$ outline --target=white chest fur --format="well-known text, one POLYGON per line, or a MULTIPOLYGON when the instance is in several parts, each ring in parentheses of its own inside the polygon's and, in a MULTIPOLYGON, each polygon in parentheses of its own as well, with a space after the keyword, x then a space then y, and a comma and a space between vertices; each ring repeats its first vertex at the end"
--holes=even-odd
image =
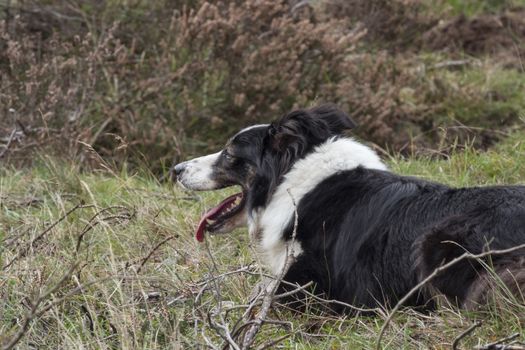
MULTIPOLYGON (((252 214, 252 218, 249 222, 250 237, 259 236, 258 249, 265 263, 274 274, 278 274, 282 269, 285 262, 287 253, 286 242, 283 238, 283 232, 294 219, 295 208, 293 201, 298 204, 303 197, 325 179, 341 171, 354 169, 360 166, 366 168, 386 170, 385 166, 375 152, 368 147, 349 138, 341 138, 337 139, 331 139, 315 148, 315 150, 304 158, 296 162, 292 168, 284 177, 283 181, 277 188, 266 207, 252 214)), ((299 242, 295 242, 292 248, 295 258, 304 252, 299 242)))

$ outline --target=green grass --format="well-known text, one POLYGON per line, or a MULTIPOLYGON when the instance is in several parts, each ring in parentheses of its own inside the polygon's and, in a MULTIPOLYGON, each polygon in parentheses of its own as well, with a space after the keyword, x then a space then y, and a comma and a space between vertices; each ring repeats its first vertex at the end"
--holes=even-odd
POLYGON ((423 4, 427 7, 430 12, 453 16, 464 15, 468 17, 488 13, 496 13, 504 10, 508 8, 516 7, 525 5, 525 1, 521 0, 437 0, 439 1, 431 0, 432 1, 424 0, 423 4))
POLYGON ((465 54, 459 56, 463 61, 462 65, 452 68, 441 65, 451 60, 446 55, 426 52, 420 55, 414 62, 418 67, 419 73, 418 78, 410 83, 400 94, 401 101, 406 105, 420 106, 427 106, 426 112, 427 120, 435 125, 453 125, 459 123, 474 127, 497 128, 506 127, 518 124, 520 119, 525 119, 525 72, 521 69, 508 68, 491 59, 476 59, 465 54))
MULTIPOLYGON (((0 276, 0 341, 5 343, 17 332, 31 301, 57 283, 75 260, 80 264, 72 275, 41 303, 40 309, 55 302, 49 310, 35 318, 19 344, 20 348, 59 349, 173 349, 205 347, 206 340, 219 346, 223 341, 205 320, 208 313, 217 323, 221 318, 216 313, 220 298, 225 322, 231 328, 243 309, 233 310, 224 317, 224 307, 247 303, 249 294, 260 278, 257 274, 262 271, 255 262, 250 269, 254 274, 237 273, 222 277, 206 288, 202 281, 257 261, 244 229, 222 237, 209 237, 205 244, 199 244, 192 236, 201 212, 229 192, 186 193, 171 185, 160 184, 151 176, 109 172, 82 173, 76 167, 42 157, 39 166, 25 170, 0 169, 0 244, 2 272, 0 276), (33 240, 78 203, 84 204, 38 240, 33 240), (78 236, 87 230, 77 253, 78 236), (94 218, 95 214, 105 208, 110 208, 94 218), (78 292, 68 296, 76 287, 78 292)), ((523 332, 523 307, 502 297, 496 299, 484 313, 471 313, 444 306, 433 314, 423 315, 406 309, 396 315, 386 334, 383 345, 392 349, 449 348, 455 337, 480 318, 484 324, 464 340, 463 349, 487 343, 516 332, 523 332)), ((470 149, 456 151, 446 160, 391 158, 388 163, 393 171, 447 183, 454 186, 525 183, 525 145, 523 133, 515 133, 495 148, 484 153, 470 149)), ((257 338, 257 345, 290 333, 289 338, 281 342, 283 348, 306 349, 372 348, 385 317, 331 317, 309 313, 298 315, 277 307, 269 317, 288 322, 288 329, 266 324, 257 338)))
POLYGON ((485 152, 473 149, 467 145, 457 145, 455 151, 445 160, 438 160, 425 157, 406 159, 402 157, 394 157, 390 159, 390 168, 396 172, 421 177, 431 180, 445 183, 455 187, 468 186, 525 183, 525 141, 524 134, 519 131, 510 135, 499 144, 485 152))
POLYGON ((479 66, 461 70, 456 72, 442 71, 430 75, 434 82, 440 81, 446 87, 447 92, 442 91, 433 97, 442 102, 442 107, 445 112, 447 119, 458 120, 468 125, 488 127, 489 126, 514 124, 519 117, 525 117, 525 74, 521 71, 492 66, 485 64, 479 66))

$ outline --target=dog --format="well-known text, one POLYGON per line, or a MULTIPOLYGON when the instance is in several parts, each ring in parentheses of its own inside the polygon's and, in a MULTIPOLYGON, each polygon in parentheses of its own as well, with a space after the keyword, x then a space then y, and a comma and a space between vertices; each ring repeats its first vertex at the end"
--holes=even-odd
MULTIPOLYGON (((344 134, 357 125, 350 117, 333 105, 324 105, 313 108, 292 111, 270 124, 255 125, 242 130, 229 139, 224 149, 216 153, 177 164, 173 168, 173 175, 184 188, 200 191, 239 186, 242 191, 229 197, 203 215, 196 230, 196 239, 202 241, 206 234, 226 234, 238 227, 247 226, 251 241, 255 243, 265 265, 277 276, 286 263, 289 245, 294 259, 283 279, 288 283, 303 285, 311 281, 315 282, 315 292, 334 300, 359 307, 392 306, 437 268, 466 253, 477 254, 491 250, 511 248, 525 243, 525 186, 504 186, 456 188, 416 178, 393 174, 371 148, 344 134)), ((459 307, 472 308, 487 303, 495 273, 505 288, 523 299, 525 288, 524 250, 517 250, 507 254, 489 255, 484 259, 464 259, 439 273, 429 283, 406 301, 406 306, 435 308, 435 295, 444 296, 459 307)), ((345 312, 347 308, 335 305, 336 312, 345 312)))

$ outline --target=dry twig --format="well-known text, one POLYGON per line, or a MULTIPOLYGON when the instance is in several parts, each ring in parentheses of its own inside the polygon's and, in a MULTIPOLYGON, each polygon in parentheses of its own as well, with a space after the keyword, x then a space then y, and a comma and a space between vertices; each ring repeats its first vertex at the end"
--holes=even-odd
POLYGON ((160 242, 150 251, 146 257, 142 259, 141 263, 137 269, 136 273, 139 274, 141 270, 146 263, 157 250, 163 245, 169 241, 179 236, 173 235, 166 238, 160 242))
POLYGON ((257 350, 272 349, 278 344, 284 340, 288 338, 293 334, 289 333, 285 335, 278 338, 274 340, 269 341, 263 344, 257 348, 257 350))
POLYGON ((481 346, 476 346, 475 349, 478 350, 525 350, 525 344, 513 341, 520 336, 520 333, 516 333, 509 336, 503 338, 491 343, 481 346), (504 344, 508 342, 512 342, 508 344, 504 344))
POLYGON ((242 345, 242 349, 249 349, 255 340, 255 338, 266 318, 269 312, 275 297, 275 294, 284 277, 288 271, 294 259, 293 245, 294 245, 297 233, 298 221, 298 215, 296 202, 289 188, 288 192, 292 200, 294 208, 294 223, 291 240, 288 242, 286 250, 286 259, 281 271, 277 278, 270 282, 266 288, 265 291, 262 304, 261 309, 254 321, 253 325, 247 331, 243 339, 242 345))
POLYGON ((0 152, 0 159, 2 159, 8 151, 16 134, 17 131, 16 126, 12 131, 2 152, 0 152))
POLYGON ((471 334, 474 330, 482 325, 482 323, 481 321, 477 321, 467 329, 460 334, 460 335, 456 337, 452 345, 452 349, 454 350, 458 350, 459 348, 459 344, 463 338, 464 339, 467 336, 471 334))
MULTIPOLYGON (((68 269, 56 283, 46 291, 42 293, 38 292, 35 297, 28 301, 29 306, 29 310, 24 317, 18 329, 10 339, 4 344, 2 344, 2 350, 9 350, 14 348, 20 341, 27 332, 32 321, 40 317, 52 308, 62 303, 67 299, 72 296, 83 291, 89 285, 111 278, 111 277, 81 285, 71 290, 58 299, 52 300, 54 295, 74 274, 80 264, 78 257, 81 244, 86 233, 102 221, 112 220, 117 218, 124 219, 129 219, 134 215, 128 213, 117 215, 110 215, 103 218, 96 222, 92 223, 100 214, 106 212, 111 209, 123 207, 118 206, 105 208, 97 212, 89 221, 77 237, 77 243, 73 255, 73 259, 68 269), (45 302, 48 305, 42 306, 45 302)), ((68 211, 39 234, 36 238, 32 240, 27 248, 22 250, 3 268, 4 270, 11 265, 16 260, 26 255, 30 247, 36 243, 61 222, 78 209, 95 207, 92 205, 86 205, 82 202, 68 211)))
POLYGON ((31 247, 32 247, 48 233, 61 222, 74 212, 79 209, 92 207, 92 205, 85 205, 81 202, 68 211, 57 220, 45 229, 36 237, 32 240, 26 248, 20 250, 13 259, 12 259, 1 269, 6 270, 10 266, 17 260, 24 257, 27 253, 31 247))
POLYGON ((23 319, 22 324, 18 330, 11 338, 7 343, 2 346, 2 350, 9 350, 14 348, 22 338, 29 328, 32 321, 43 313, 39 310, 39 306, 44 302, 64 284, 70 278, 77 267, 78 263, 74 262, 69 269, 52 288, 42 294, 39 293, 37 297, 33 300, 29 301, 30 309, 23 319))

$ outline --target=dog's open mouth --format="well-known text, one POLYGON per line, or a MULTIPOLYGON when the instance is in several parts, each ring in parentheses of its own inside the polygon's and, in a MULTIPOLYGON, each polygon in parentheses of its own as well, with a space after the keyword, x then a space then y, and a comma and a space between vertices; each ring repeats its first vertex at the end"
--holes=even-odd
POLYGON ((228 197, 219 204, 206 212, 201 218, 196 231, 196 239, 200 242, 202 242, 204 238, 204 232, 207 231, 211 233, 218 231, 231 219, 235 217, 243 209, 245 202, 244 194, 241 192, 228 197))

